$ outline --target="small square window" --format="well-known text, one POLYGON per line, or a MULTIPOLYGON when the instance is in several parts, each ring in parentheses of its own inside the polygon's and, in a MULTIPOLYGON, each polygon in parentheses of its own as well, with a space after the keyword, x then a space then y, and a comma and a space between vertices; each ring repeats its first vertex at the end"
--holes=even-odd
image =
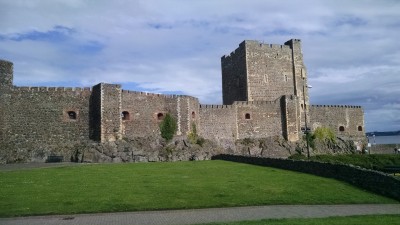
POLYGON ((77 119, 77 115, 75 111, 68 111, 67 114, 68 114, 68 118, 71 120, 76 120, 77 119))
POLYGON ((130 120, 130 115, 128 111, 123 111, 121 114, 122 120, 125 121, 130 120))

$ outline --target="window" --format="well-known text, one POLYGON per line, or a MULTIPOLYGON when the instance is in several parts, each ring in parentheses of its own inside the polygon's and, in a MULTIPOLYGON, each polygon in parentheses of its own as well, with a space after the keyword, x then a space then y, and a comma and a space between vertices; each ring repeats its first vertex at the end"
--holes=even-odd
POLYGON ((194 118, 195 120, 196 115, 194 111, 193 111, 191 115, 193 120, 194 118))
POLYGON ((268 82, 268 75, 266 74, 264 74, 263 78, 263 82, 267 84, 268 82))
POLYGON ((68 111, 67 114, 69 119, 72 120, 76 120, 77 119, 77 115, 75 111, 68 111))
POLYGON ((164 114, 162 113, 158 113, 157 116, 158 121, 159 120, 163 120, 164 116, 164 114))
POLYGON ((122 120, 127 121, 125 120, 130 120, 130 115, 128 111, 123 111, 121 114, 122 120))
POLYGON ((250 113, 246 113, 245 115, 245 119, 251 119, 251 117, 250 113))
POLYGON ((358 131, 363 131, 363 130, 362 126, 358 126, 358 131))
POLYGON ((345 130, 344 126, 340 126, 339 129, 340 132, 346 131, 345 130))

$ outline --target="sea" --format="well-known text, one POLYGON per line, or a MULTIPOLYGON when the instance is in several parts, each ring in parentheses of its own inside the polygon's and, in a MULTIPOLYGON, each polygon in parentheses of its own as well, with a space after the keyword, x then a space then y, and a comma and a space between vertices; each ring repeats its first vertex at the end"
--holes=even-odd
POLYGON ((374 136, 376 137, 370 136, 368 137, 369 143, 374 144, 400 144, 400 135, 395 135, 393 136, 374 136))

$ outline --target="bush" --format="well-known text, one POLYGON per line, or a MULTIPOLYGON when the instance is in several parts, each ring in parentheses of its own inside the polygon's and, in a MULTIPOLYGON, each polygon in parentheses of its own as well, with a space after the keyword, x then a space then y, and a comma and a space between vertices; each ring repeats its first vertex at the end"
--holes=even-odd
POLYGON ((317 148, 316 147, 316 141, 324 143, 332 147, 335 143, 336 145, 336 135, 332 129, 327 127, 317 127, 314 132, 307 132, 304 138, 307 142, 308 140, 309 146, 313 149, 317 148))
POLYGON ((189 134, 188 135, 188 139, 191 144, 196 144, 198 139, 197 131, 196 126, 194 123, 192 123, 191 128, 192 128, 189 134))
POLYGON ((309 132, 307 132, 305 136, 306 141, 308 142, 310 148, 311 147, 313 149, 315 149, 315 137, 313 133, 309 132))
POLYGON ((201 137, 197 139, 196 144, 197 144, 202 147, 203 147, 204 142, 205 144, 205 139, 201 137))
POLYGON ((320 127, 316 128, 313 134, 314 138, 323 142, 331 143, 335 144, 336 142, 336 135, 334 131, 330 128, 326 127, 320 127))
MULTIPOLYGON (((382 170, 384 166, 389 166, 400 165, 400 155, 394 155, 396 154, 388 155, 383 154, 369 155, 347 154, 341 155, 321 155, 311 156, 310 159, 312 161, 327 162, 335 164, 350 164, 368 169, 382 170)), ((288 158, 298 160, 306 158, 302 155, 295 154, 288 158)))
POLYGON ((177 128, 177 123, 175 119, 168 113, 167 113, 165 117, 161 123, 160 124, 160 129, 161 135, 166 141, 172 140, 176 132, 177 128))

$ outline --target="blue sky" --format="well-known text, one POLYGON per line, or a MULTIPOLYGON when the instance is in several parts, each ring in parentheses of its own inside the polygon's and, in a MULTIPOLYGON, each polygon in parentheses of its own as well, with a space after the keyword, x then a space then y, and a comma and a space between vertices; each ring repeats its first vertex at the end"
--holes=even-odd
POLYGON ((244 40, 257 40, 273 44, 282 44, 291 38, 302 39, 304 59, 308 72, 309 84, 313 86, 310 92, 311 104, 339 104, 360 105, 364 107, 367 131, 400 130, 400 48, 397 41, 400 36, 400 0, 363 1, 350 1, 336 0, 328 1, 306 0, 299 1, 237 0, 194 0, 182 1, 178 0, 108 1, 58 0, 14 1, 0 0, 0 58, 14 62, 14 84, 19 86, 92 86, 100 82, 121 83, 124 89, 164 93, 185 94, 198 97, 203 104, 222 104, 220 57, 231 52, 244 40))

